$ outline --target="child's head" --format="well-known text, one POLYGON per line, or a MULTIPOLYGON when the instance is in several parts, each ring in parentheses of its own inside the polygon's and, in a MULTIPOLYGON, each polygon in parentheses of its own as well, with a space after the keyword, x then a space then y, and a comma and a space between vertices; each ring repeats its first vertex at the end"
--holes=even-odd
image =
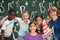
POLYGON ((28 21, 29 17, 29 12, 26 10, 24 10, 22 14, 22 18, 26 23, 28 21))
POLYGON ((15 18, 16 14, 16 10, 14 9, 10 9, 8 12, 8 19, 11 20, 15 18))
POLYGON ((36 17, 35 21, 36 21, 38 25, 41 25, 43 21, 43 16, 41 15, 36 15, 35 19, 36 17))
POLYGON ((34 22, 30 22, 29 25, 29 32, 37 32, 37 27, 35 23, 34 22))
POLYGON ((36 18, 35 20, 38 26, 40 26, 40 33, 43 34, 43 23, 42 25, 43 21, 43 16, 41 15, 36 15, 35 19, 36 18))
POLYGON ((54 16, 58 16, 59 11, 58 10, 55 6, 51 6, 48 10, 48 12, 51 18, 54 16))

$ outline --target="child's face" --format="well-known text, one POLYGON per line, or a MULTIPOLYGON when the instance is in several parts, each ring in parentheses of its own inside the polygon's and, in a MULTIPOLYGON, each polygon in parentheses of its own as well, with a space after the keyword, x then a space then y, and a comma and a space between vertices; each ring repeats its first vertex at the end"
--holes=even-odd
POLYGON ((57 12, 55 11, 50 11, 49 15, 50 15, 51 18, 55 16, 57 16, 57 12))
POLYGON ((15 16, 15 12, 10 12, 12 13, 8 15, 8 17, 10 20, 14 19, 16 15, 15 16))
POLYGON ((30 30, 30 32, 36 31, 37 28, 35 24, 33 23, 32 23, 29 28, 30 30))
POLYGON ((36 20, 37 24, 40 25, 42 24, 42 18, 41 17, 37 17, 36 20))
POLYGON ((26 23, 28 21, 29 17, 28 13, 26 12, 22 14, 22 18, 26 23))

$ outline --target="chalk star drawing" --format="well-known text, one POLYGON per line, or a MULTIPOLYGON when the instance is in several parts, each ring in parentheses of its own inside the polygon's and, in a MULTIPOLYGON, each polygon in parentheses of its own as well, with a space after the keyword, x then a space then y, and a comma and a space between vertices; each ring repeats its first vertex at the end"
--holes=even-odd
POLYGON ((20 12, 17 11, 16 13, 18 14, 20 12))
POLYGON ((45 3, 45 0, 43 0, 43 3, 45 3))
POLYGON ((4 0, 2 0, 2 3, 4 3, 4 0))
POLYGON ((14 1, 11 2, 14 3, 14 1))
POLYGON ((27 0, 25 4, 27 7, 29 3, 28 2, 27 0))

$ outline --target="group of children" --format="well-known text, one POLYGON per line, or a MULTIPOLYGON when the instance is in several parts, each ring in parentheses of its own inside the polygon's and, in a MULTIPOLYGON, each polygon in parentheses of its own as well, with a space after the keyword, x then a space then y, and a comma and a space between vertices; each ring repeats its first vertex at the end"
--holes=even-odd
POLYGON ((44 20, 44 19, 42 15, 36 15, 35 20, 34 21, 30 21, 30 19, 29 19, 29 12, 26 10, 23 11, 23 13, 22 13, 22 17, 20 18, 19 17, 16 17, 16 10, 13 9, 11 9, 8 11, 8 15, 5 17, 0 21, 0 25, 2 25, 2 27, 1 27, 1 37, 0 40, 11 40, 11 35, 13 33, 14 22, 17 21, 19 25, 20 29, 19 29, 18 36, 17 40, 60 40, 60 32, 59 31, 60 31, 60 25, 59 24, 60 24, 60 21, 59 22, 60 18, 58 14, 59 14, 59 12, 58 9, 55 6, 53 6, 48 9, 49 17, 47 20, 44 20), (48 24, 52 25, 52 28, 50 28, 48 24), (54 30, 53 30, 54 27, 54 30), (54 31, 54 32, 53 32, 54 31))

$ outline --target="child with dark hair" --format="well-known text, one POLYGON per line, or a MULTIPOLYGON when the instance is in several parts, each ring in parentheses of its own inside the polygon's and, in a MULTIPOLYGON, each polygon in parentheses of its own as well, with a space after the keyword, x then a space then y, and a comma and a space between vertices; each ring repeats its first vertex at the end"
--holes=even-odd
POLYGON ((24 38, 24 40, 42 40, 42 35, 37 33, 36 30, 37 32, 37 27, 35 23, 34 22, 30 22, 29 27, 29 33, 26 34, 24 38))
POLYGON ((35 19, 36 17, 35 21, 37 25, 37 30, 38 28, 37 32, 40 34, 42 34, 43 40, 47 40, 45 39, 49 40, 51 39, 52 40, 51 38, 49 39, 48 36, 52 34, 52 29, 49 28, 45 20, 44 20, 42 15, 36 15, 35 19))
POLYGON ((11 40, 11 35, 13 31, 11 30, 13 30, 13 26, 15 21, 14 19, 16 15, 16 11, 14 9, 10 9, 8 12, 8 17, 3 24, 1 29, 1 33, 2 37, 1 35, 2 40, 11 40))

